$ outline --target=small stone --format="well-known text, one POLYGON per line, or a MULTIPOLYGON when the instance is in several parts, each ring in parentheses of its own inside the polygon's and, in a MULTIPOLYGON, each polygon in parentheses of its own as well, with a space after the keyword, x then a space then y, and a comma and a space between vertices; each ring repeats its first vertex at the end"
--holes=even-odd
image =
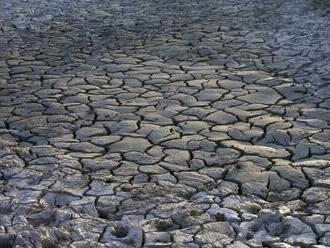
POLYGON ((298 219, 294 217, 288 216, 289 217, 284 217, 282 221, 284 230, 282 235, 284 239, 284 241, 294 245, 297 244, 312 245, 317 243, 316 239, 316 235, 313 231, 312 228, 298 219))

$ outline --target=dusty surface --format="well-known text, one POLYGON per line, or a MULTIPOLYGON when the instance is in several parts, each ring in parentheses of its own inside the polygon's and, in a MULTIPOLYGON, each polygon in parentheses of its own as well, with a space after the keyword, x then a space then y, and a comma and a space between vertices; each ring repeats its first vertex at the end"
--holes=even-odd
POLYGON ((330 29, 330 7, 328 1, 298 0, 163 0, 100 1, 74 0, 1 0, 0 8, 0 247, 185 247, 194 248, 223 247, 234 248, 257 247, 330 247, 330 29))

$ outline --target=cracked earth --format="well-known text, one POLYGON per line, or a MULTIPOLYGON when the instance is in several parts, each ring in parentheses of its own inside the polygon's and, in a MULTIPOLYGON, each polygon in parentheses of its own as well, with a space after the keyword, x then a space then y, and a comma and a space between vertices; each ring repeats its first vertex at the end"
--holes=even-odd
POLYGON ((304 247, 322 248, 330 246, 330 3, 325 0, 203 0, 142 0, 91 1, 85 0, 1 0, 0 6, 0 247, 67 247, 76 248, 105 247, 178 247, 199 248, 223 247, 230 248, 269 247, 275 248, 304 247))

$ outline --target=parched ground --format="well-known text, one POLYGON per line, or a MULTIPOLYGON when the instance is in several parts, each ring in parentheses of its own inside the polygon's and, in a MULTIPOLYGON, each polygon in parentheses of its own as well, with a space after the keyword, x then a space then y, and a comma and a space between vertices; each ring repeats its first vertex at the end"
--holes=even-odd
POLYGON ((112 247, 234 248, 263 247, 283 248, 290 247, 330 248, 330 2, 325 0, 37 0, 0 0, 0 247, 69 247, 73 248, 112 247))

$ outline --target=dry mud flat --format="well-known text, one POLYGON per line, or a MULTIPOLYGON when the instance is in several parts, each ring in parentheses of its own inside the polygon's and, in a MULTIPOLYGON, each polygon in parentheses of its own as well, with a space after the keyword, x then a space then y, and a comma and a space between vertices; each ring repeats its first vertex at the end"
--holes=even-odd
POLYGON ((108 247, 182 247, 196 248, 223 247, 231 248, 264 247, 282 248, 291 247, 330 248, 330 43, 330 8, 325 1, 299 0, 286 1, 280 0, 130 1, 65 1, 7 0, 0 3, 0 247, 69 247, 73 248, 108 247))

